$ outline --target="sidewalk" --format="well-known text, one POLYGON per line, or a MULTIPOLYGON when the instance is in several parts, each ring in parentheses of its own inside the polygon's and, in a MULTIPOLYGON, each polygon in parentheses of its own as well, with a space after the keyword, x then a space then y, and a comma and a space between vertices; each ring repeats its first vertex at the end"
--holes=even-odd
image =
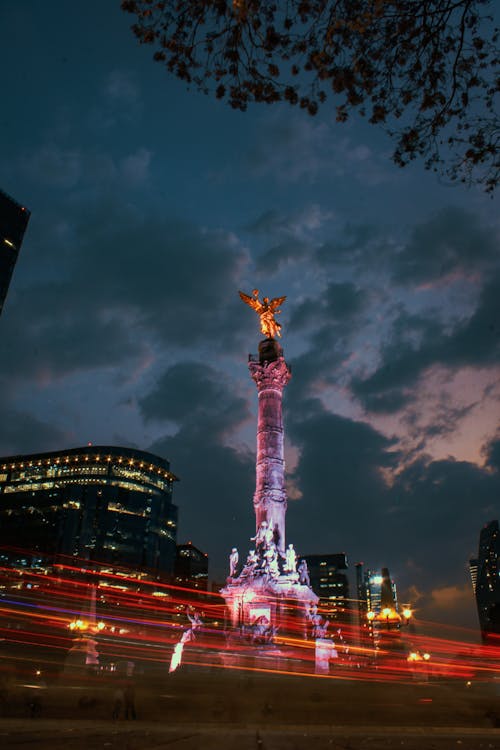
POLYGON ((257 726, 238 727, 219 725, 168 726, 160 722, 142 722, 35 719, 31 720, 0 719, 0 747, 4 750, 19 750, 30 747, 39 750, 94 750, 101 747, 110 750, 165 750, 178 747, 184 750, 313 750, 386 750, 391 747, 403 750, 495 750, 500 750, 500 729, 436 727, 354 727, 338 726, 332 727, 288 726, 263 729, 257 726))

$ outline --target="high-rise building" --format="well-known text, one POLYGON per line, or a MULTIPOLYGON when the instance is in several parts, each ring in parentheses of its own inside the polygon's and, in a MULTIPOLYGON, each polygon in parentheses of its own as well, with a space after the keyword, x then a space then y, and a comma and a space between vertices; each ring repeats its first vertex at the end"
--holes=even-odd
POLYGON ((0 313, 1 313, 21 245, 31 212, 0 190, 0 313))
POLYGON ((359 623, 361 638, 368 637, 377 646, 382 631, 399 629, 406 616, 400 616, 396 585, 390 576, 388 568, 382 568, 380 572, 376 572, 369 570, 364 571, 362 563, 357 563, 356 571, 359 623))
POLYGON ((347 556, 344 552, 324 555, 309 555, 303 556, 308 566, 311 587, 319 599, 319 606, 326 619, 344 623, 350 622, 350 601, 349 584, 346 572, 348 568, 347 556))
POLYGON ((106 446, 89 446, 62 451, 0 458, 0 563, 12 567, 31 567, 58 561, 88 567, 92 563, 129 567, 161 578, 173 576, 176 554, 177 507, 172 503, 172 486, 176 478, 166 460, 146 452, 131 449, 106 446))
POLYGON ((477 559, 470 560, 470 569, 475 595, 482 638, 484 642, 490 641, 495 636, 500 636, 500 567, 499 563, 500 551, 500 537, 499 524, 497 520, 493 520, 484 526, 480 533, 478 554, 477 559))
POLYGON ((181 586, 195 589, 204 590, 208 590, 208 555, 197 548, 190 542, 177 546, 177 553, 175 565, 175 583, 181 586))

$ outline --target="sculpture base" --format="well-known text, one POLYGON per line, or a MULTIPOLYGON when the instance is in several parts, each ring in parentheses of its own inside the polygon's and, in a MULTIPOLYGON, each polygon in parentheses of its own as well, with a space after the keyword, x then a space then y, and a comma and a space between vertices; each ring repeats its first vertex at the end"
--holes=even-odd
POLYGON ((310 625, 310 609, 320 601, 317 596, 309 586, 298 583, 298 574, 283 574, 273 578, 263 576, 231 579, 220 592, 225 600, 232 626, 240 634, 246 636, 249 642, 262 646, 271 644, 275 635, 284 636, 288 635, 297 638, 307 638, 310 625))
POLYGON ((259 341, 258 347, 259 359, 260 363, 274 361, 283 356, 283 350, 280 344, 273 338, 267 338, 259 341))

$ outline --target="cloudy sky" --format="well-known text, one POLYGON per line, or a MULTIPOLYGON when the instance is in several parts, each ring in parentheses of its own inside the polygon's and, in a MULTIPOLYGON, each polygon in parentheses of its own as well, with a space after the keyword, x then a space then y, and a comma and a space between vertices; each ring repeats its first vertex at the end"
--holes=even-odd
POLYGON ((301 553, 347 552, 351 566, 361 560, 372 569, 388 566, 404 599, 414 602, 420 617, 477 626, 466 561, 476 553, 480 526, 500 516, 500 320, 499 203, 479 190, 451 187, 415 163, 403 171, 390 162, 391 144, 382 132, 360 121, 337 125, 331 104, 314 118, 286 106, 258 106, 241 114, 172 80, 129 32, 133 17, 120 12, 119 1, 5 0, 0 4, 0 45, 4 75, 0 119, 0 186, 33 213, 0 322, 0 455, 8 455, 96 444, 132 446, 165 456, 181 480, 174 489, 180 517, 179 541, 189 540, 210 554, 212 578, 224 579, 228 551, 235 544, 245 553, 254 529, 253 509, 256 391, 247 369, 248 352, 256 352, 260 336, 256 314, 240 302, 237 291, 258 288, 267 296, 288 295, 281 317, 285 355, 294 372, 284 400, 289 501, 287 535, 301 553))

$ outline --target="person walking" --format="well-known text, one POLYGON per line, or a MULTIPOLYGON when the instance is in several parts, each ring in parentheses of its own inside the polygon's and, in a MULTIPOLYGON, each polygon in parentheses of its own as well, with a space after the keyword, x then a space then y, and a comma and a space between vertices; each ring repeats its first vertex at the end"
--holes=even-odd
POLYGON ((124 691, 120 686, 115 690, 114 697, 114 703, 112 715, 113 720, 116 720, 120 718, 125 700, 124 691))
POLYGON ((129 682, 126 686, 124 691, 125 707, 125 719, 136 719, 135 700, 135 691, 133 683, 129 682))

